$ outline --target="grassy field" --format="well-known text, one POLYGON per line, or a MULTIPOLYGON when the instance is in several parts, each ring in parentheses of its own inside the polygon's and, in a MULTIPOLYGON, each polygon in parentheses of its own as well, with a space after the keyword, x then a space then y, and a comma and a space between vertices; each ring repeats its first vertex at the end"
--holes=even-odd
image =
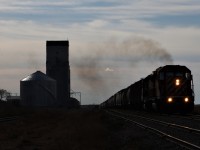
POLYGON ((136 126, 131 125, 128 123, 123 121, 116 118, 113 118, 104 112, 100 110, 91 108, 89 109, 86 108, 82 109, 69 110, 63 109, 30 109, 16 108, 12 107, 9 111, 7 108, 7 115, 13 113, 13 114, 24 115, 15 121, 0 123, 0 150, 122 150, 120 149, 127 150, 131 149, 136 150, 142 149, 146 150, 161 149, 179 149, 173 144, 165 141, 159 137, 155 135, 153 135, 147 131, 136 126))
POLYGON ((40 110, 35 110, 25 116, 21 117, 16 121, 9 122, 5 123, 1 123, 0 128, 0 150, 7 149, 31 150, 48 149, 56 150, 59 149, 83 149, 87 147, 89 149, 102 149, 106 145, 108 134, 104 125, 101 121, 102 117, 103 117, 101 113, 97 112, 92 113, 86 110, 82 111, 78 110, 69 110, 71 111, 56 109, 44 109, 40 110))

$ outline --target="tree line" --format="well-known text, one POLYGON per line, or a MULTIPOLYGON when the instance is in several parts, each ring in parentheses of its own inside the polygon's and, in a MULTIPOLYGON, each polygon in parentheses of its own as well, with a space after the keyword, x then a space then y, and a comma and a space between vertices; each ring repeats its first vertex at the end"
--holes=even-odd
POLYGON ((11 95, 11 93, 4 89, 0 89, 0 99, 1 101, 5 101, 7 98, 7 97, 11 95))

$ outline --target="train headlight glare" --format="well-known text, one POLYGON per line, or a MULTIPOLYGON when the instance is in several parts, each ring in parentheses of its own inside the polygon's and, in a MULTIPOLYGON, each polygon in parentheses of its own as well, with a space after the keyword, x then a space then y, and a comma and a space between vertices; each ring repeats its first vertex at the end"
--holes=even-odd
POLYGON ((186 97, 184 100, 185 102, 189 102, 189 98, 186 97))
POLYGON ((177 78, 175 82, 176 86, 179 86, 180 84, 180 80, 178 79, 177 78))
POLYGON ((172 97, 168 98, 168 102, 170 103, 174 100, 171 98, 172 97))

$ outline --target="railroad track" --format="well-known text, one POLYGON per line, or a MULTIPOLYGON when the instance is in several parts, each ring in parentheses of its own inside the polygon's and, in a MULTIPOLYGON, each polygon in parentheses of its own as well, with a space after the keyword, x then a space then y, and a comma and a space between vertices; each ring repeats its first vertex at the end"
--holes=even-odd
POLYGON ((175 114, 163 114, 151 112, 152 113, 141 111, 134 111, 136 112, 142 114, 140 113, 148 115, 151 114, 151 115, 164 116, 170 116, 172 118, 179 118, 182 119, 180 118, 190 120, 200 121, 200 115, 190 114, 185 115, 175 114))
POLYGON ((193 120, 200 121, 200 115, 191 115, 187 116, 182 116, 182 118, 193 120))
POLYGON ((120 112, 114 111, 113 112, 119 113, 123 115, 132 116, 139 118, 145 119, 151 121, 161 124, 168 126, 182 129, 187 131, 197 133, 195 134, 200 134, 200 130, 198 129, 193 128, 177 124, 165 122, 166 121, 161 121, 159 120, 146 117, 140 115, 126 114, 120 112))
POLYGON ((145 116, 151 118, 155 118, 155 119, 164 121, 171 122, 172 125, 174 123, 179 124, 183 124, 184 126, 188 126, 190 128, 195 128, 200 130, 200 115, 190 114, 185 115, 175 114, 165 114, 153 112, 138 111, 136 110, 132 111, 128 110, 124 110, 124 112, 132 114, 131 113, 142 116, 145 116), (191 123, 192 121, 192 125, 191 123))
MULTIPOLYGON (((172 115, 167 115, 174 118, 181 118, 185 119, 190 120, 200 121, 200 115, 191 114, 183 116, 175 114, 170 114, 172 115)), ((166 114, 161 114, 161 116, 166 116, 166 114)))
POLYGON ((138 126, 148 130, 154 133, 159 135, 163 138, 177 144, 178 145, 185 148, 190 149, 196 149, 200 150, 200 130, 176 124, 169 123, 167 122, 161 121, 154 119, 142 116, 119 112, 119 111, 107 110, 107 114, 108 113, 111 115, 119 118, 134 124, 138 126))
POLYGON ((0 119, 0 123, 11 121, 15 120, 20 116, 10 116, 8 117, 1 117, 0 119))

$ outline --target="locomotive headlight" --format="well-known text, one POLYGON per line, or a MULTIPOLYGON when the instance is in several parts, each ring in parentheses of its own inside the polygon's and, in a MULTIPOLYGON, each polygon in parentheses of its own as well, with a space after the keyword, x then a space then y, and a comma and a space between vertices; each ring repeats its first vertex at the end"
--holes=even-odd
POLYGON ((171 103, 173 100, 170 96, 167 101, 169 102, 167 103, 171 103))
POLYGON ((180 80, 178 79, 176 79, 175 84, 177 86, 181 85, 180 84, 180 80))
POLYGON ((189 102, 189 98, 187 96, 184 100, 186 103, 189 102))

